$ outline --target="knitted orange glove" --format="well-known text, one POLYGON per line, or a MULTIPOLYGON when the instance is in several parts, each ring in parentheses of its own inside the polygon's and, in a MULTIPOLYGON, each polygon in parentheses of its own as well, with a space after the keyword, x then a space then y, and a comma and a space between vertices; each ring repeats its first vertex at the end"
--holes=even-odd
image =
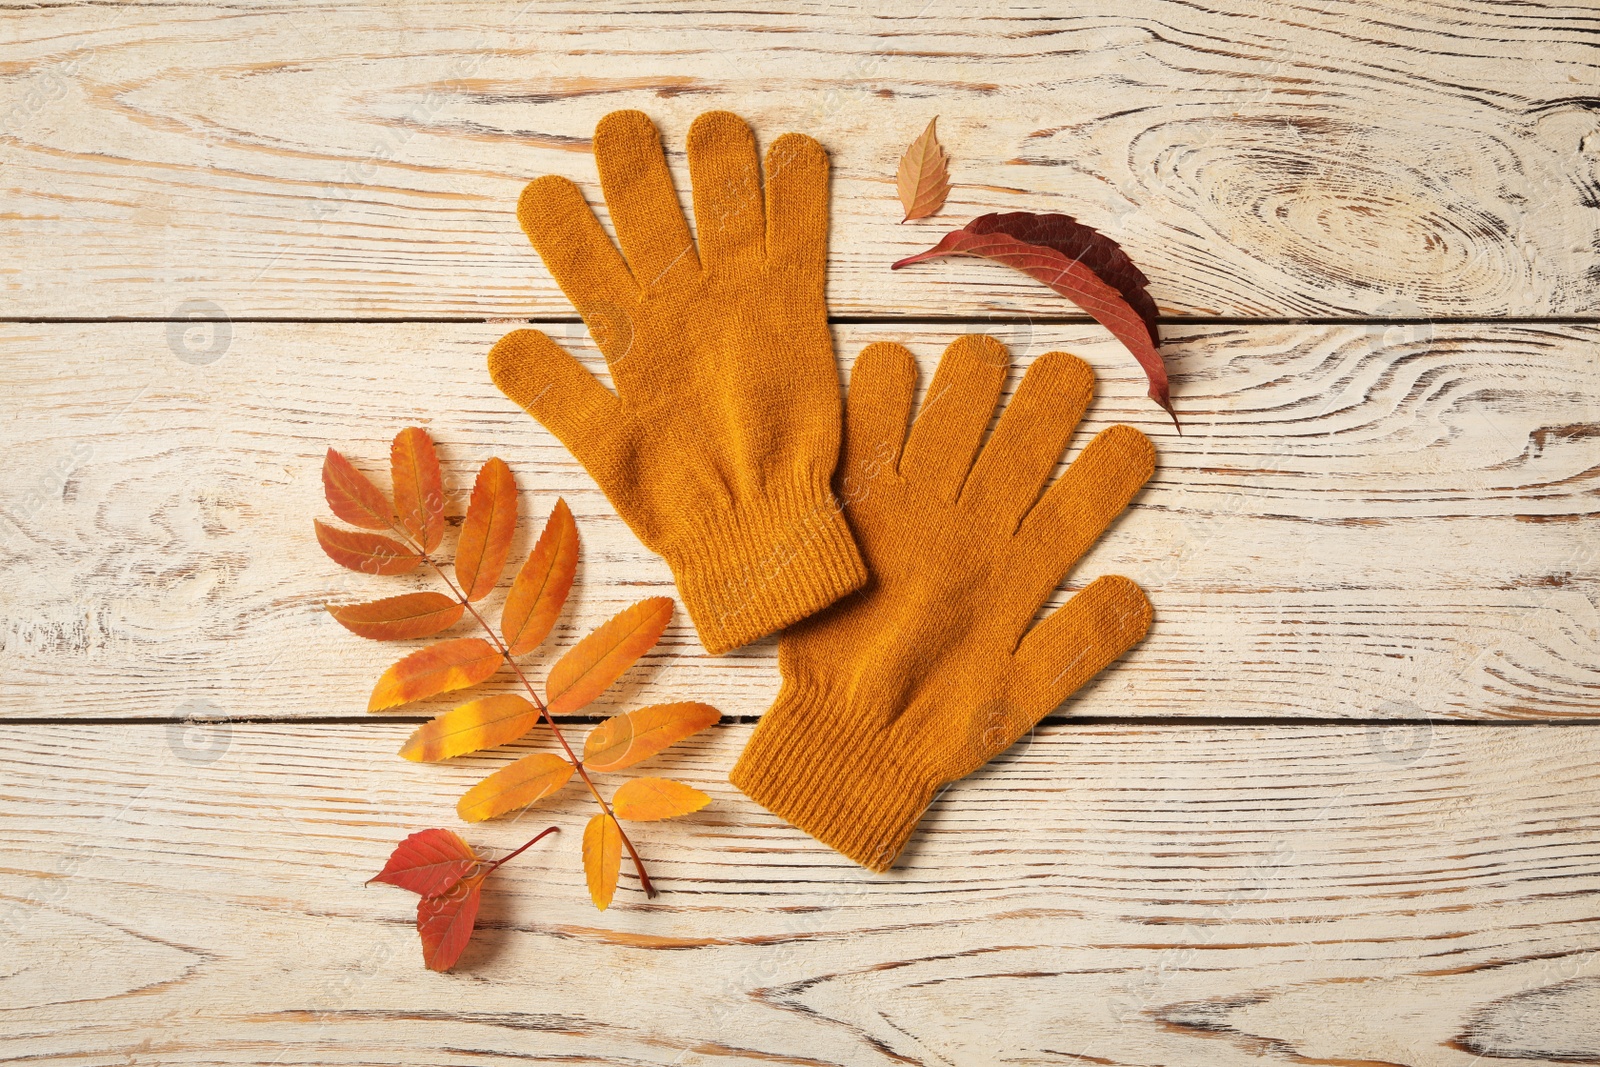
POLYGON ((1100 577, 1034 627, 1037 611, 1075 562, 1127 505, 1153 471, 1154 448, 1143 433, 1122 424, 1100 432, 1054 485, 1039 495, 1093 392, 1093 374, 1085 362, 1064 352, 1049 352, 1032 364, 986 446, 973 462, 1006 377, 1007 351, 991 338, 969 335, 947 348, 918 418, 905 438, 917 371, 912 355, 898 344, 874 344, 862 352, 851 378, 841 494, 872 577, 864 589, 785 631, 779 645, 782 690, 754 733, 729 778, 756 802, 865 867, 887 870, 942 783, 964 777, 1000 752, 1146 633, 1152 612, 1143 591, 1126 577, 1100 577))
POLYGON ((804 618, 863 584, 867 574, 830 487, 841 439, 839 378, 824 304, 829 159, 815 140, 794 133, 779 137, 767 151, 764 202, 754 135, 741 119, 725 111, 702 114, 690 127, 687 152, 697 224, 697 249, 674 191, 656 128, 638 111, 605 115, 595 131, 594 149, 603 192, 621 248, 620 255, 572 181, 551 175, 528 184, 517 209, 521 226, 605 353, 615 395, 543 332, 519 329, 496 343, 488 358, 497 386, 554 433, 581 462, 643 543, 666 558, 707 652, 719 654, 804 618))

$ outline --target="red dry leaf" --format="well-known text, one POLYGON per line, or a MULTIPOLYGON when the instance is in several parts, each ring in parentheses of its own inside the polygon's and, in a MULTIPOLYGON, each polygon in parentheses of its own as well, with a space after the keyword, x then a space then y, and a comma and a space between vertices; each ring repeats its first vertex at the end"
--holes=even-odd
POLYGON ((340 529, 314 519, 318 542, 329 558, 340 565, 352 570, 371 575, 396 575, 410 572, 420 563, 421 557, 410 549, 394 540, 377 534, 340 529))
POLYGON ((1155 305, 1146 291, 1147 280, 1114 241, 1065 215, 1016 212, 981 216, 963 228, 946 234, 932 249, 893 263, 891 270, 946 255, 967 255, 991 259, 1028 274, 1072 301, 1098 321, 1129 349, 1146 373, 1149 384, 1148 396, 1166 410, 1177 426, 1164 362, 1159 352, 1155 305))
POLYGON ((631 605, 603 624, 566 653, 551 670, 546 681, 547 709, 552 716, 576 711, 591 702, 658 641, 673 614, 673 600, 656 596, 631 605))
POLYGON ((476 684, 490 677, 503 662, 500 653, 485 641, 478 638, 462 638, 441 642, 408 655, 390 667, 378 681, 369 699, 368 711, 377 711, 476 684))
POLYGON ((699 702, 681 702, 644 707, 610 719, 596 727, 586 738, 583 761, 587 769, 598 771, 615 771, 634 765, 660 752, 670 745, 718 722, 721 714, 715 708, 699 702))
POLYGON ((508 466, 500 458, 492 458, 484 464, 477 477, 456 549, 455 570, 463 595, 470 601, 480 600, 494 589, 504 568, 516 527, 518 501, 515 480, 508 466))
POLYGON ((395 848, 383 870, 369 881, 385 882, 424 896, 434 896, 445 892, 470 873, 482 860, 458 834, 446 829, 428 829, 410 835, 395 848))
POLYGON ((549 635, 572 587, 578 555, 578 536, 574 520, 564 499, 559 498, 533 550, 514 581, 502 611, 501 630, 510 655, 517 656, 533 650, 549 635))
POLYGON ((322 474, 326 499, 331 509, 338 518, 360 528, 372 530, 386 530, 392 527, 394 518, 393 509, 386 496, 363 474, 355 468, 336 450, 329 448, 326 454, 322 474))
POLYGON ((465 609, 461 603, 441 593, 429 591, 412 593, 359 604, 335 606, 327 604, 326 609, 332 617, 348 630, 367 639, 383 641, 412 639, 434 635, 454 625, 462 616, 465 609))
POLYGON ((444 496, 440 469, 432 440, 422 428, 411 427, 403 430, 395 437, 391 450, 391 462, 396 510, 402 525, 422 546, 424 552, 431 552, 442 543, 444 528, 444 496))
POLYGON ((482 884, 488 872, 459 880, 446 894, 424 897, 417 904, 417 925, 422 944, 425 963, 430 970, 445 971, 454 966, 471 938, 481 898, 482 884))
POLYGON ((943 206, 951 188, 948 173, 948 155, 936 137, 936 116, 920 136, 908 147, 899 164, 897 176, 897 193, 905 212, 902 222, 924 218, 934 214, 943 206))
POLYGON ((593 901, 599 910, 605 910, 612 901, 620 872, 622 845, 621 829, 610 815, 600 812, 591 817, 586 826, 582 844, 582 852, 587 884, 593 901))

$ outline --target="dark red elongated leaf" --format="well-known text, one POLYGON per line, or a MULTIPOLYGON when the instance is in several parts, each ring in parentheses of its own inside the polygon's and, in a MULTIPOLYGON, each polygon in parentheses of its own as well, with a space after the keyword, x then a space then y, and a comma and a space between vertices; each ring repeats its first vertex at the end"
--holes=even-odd
POLYGON ((326 609, 343 627, 360 636, 373 640, 401 640, 431 636, 452 626, 461 618, 465 609, 461 603, 439 592, 416 592, 365 603, 338 606, 328 605, 326 609))
POLYGON ((410 835, 395 848, 383 870, 369 881, 385 882, 427 897, 444 893, 472 871, 481 861, 473 849, 458 835, 448 829, 428 829, 410 835))
POLYGON ((431 437, 422 428, 413 427, 402 430, 395 438, 390 451, 396 510, 402 526, 421 544, 424 552, 431 552, 442 543, 444 528, 444 497, 441 472, 431 437))
POLYGON ((361 528, 371 530, 386 530, 391 528, 394 516, 393 509, 387 497, 363 474, 355 468, 336 450, 328 448, 322 474, 326 500, 337 518, 361 528))
POLYGON ((405 546, 395 540, 373 533, 346 530, 314 520, 318 540, 325 553, 335 562, 351 570, 374 575, 395 575, 408 573, 420 563, 421 557, 405 546))
POLYGON ((574 520, 565 500, 559 498, 550 517, 527 561, 519 572, 508 594, 502 611, 501 630, 510 654, 516 657, 535 648, 549 635, 573 584, 578 554, 578 535, 574 520))
POLYGON ((471 938, 481 898, 482 885, 487 872, 458 880, 446 893, 422 898, 418 903, 417 924, 422 943, 425 963, 430 970, 445 971, 454 966, 471 938))

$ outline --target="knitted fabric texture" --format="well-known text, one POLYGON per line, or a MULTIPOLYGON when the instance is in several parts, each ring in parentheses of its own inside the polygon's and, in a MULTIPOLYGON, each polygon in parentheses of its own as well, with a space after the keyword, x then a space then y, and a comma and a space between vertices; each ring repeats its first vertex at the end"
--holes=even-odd
POLYGON ((917 368, 910 352, 896 344, 875 344, 863 351, 850 380, 840 494, 872 577, 865 588, 785 631, 778 646, 782 687, 729 777, 757 803, 866 867, 882 872, 892 864, 939 787, 982 766, 1146 634, 1152 614, 1140 587, 1123 577, 1099 577, 1035 627, 1034 617, 1066 573, 1132 499, 1153 472, 1154 448, 1143 433, 1122 424, 1099 432, 1056 483, 1040 494, 1093 393, 1093 374, 1085 362, 1061 351, 1044 354, 1030 367, 980 455, 979 448, 1007 375, 1007 351, 991 338, 969 335, 948 347, 907 438, 917 368))
POLYGON ((595 132, 594 149, 603 194, 622 250, 613 245, 576 186, 563 177, 545 176, 526 186, 517 209, 521 226, 605 354, 615 394, 564 349, 538 330, 516 330, 493 346, 488 367, 497 386, 559 438, 588 471, 641 541, 666 559, 707 652, 722 653, 808 616, 862 585, 867 574, 830 485, 840 445, 840 389, 824 300, 829 162, 823 149, 811 138, 786 133, 767 150, 764 198, 755 140, 746 123, 728 112, 703 113, 690 127, 687 150, 697 231, 693 241, 670 177, 657 130, 642 113, 622 110, 603 117, 595 132))

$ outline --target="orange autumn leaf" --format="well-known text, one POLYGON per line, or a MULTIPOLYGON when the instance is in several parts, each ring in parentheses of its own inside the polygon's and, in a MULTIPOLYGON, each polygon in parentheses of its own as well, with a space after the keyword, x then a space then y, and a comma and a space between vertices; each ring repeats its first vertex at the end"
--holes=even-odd
POLYGON ((402 757, 416 762, 433 762, 512 742, 522 737, 537 724, 540 718, 539 710, 528 700, 515 694, 501 694, 469 702, 443 713, 414 731, 399 752, 402 757))
POLYGON ((448 829, 428 829, 410 835, 395 848, 383 870, 370 880, 395 885, 426 897, 445 893, 480 864, 481 860, 471 846, 458 835, 448 829))
POLYGON ((602 812, 591 817, 586 826, 583 839, 582 851, 587 883, 593 901, 599 910, 605 910, 611 903, 619 877, 622 848, 622 836, 620 828, 610 816, 602 812))
POLYGON ((566 502, 559 498, 532 552, 515 579, 502 611, 501 630, 510 654, 516 656, 533 650, 547 637, 560 613, 572 586, 578 555, 578 538, 576 525, 566 502))
POLYGON ((389 530, 393 523, 393 509, 385 495, 363 474, 355 468, 339 453, 330 447, 326 454, 322 474, 326 500, 334 514, 342 520, 360 528, 371 530, 389 530))
POLYGON ((393 539, 372 533, 345 530, 314 520, 318 542, 329 558, 340 565, 352 570, 371 575, 395 575, 408 573, 420 563, 422 557, 393 539))
POLYGON ((625 609, 603 624, 566 653, 551 670, 546 681, 546 703, 551 715, 568 714, 589 704, 660 639, 673 613, 673 601, 666 597, 656 597, 641 601, 625 609))
POLYGON ((458 814, 464 821, 479 822, 527 806, 557 791, 569 781, 575 772, 575 767, 565 759, 550 753, 536 753, 522 758, 481 781, 460 798, 457 805, 458 814))
POLYGON ((424 552, 431 552, 442 543, 444 528, 444 496, 440 469, 432 440, 422 428, 411 427, 403 430, 395 437, 391 450, 391 462, 396 511, 403 526, 422 546, 424 552))
POLYGON ((612 806, 617 818, 632 821, 654 821, 681 816, 697 811, 709 804, 711 799, 707 794, 676 781, 664 778, 646 777, 628 781, 619 788, 613 797, 612 806))
POLYGON ((713 707, 697 701, 647 706, 609 719, 595 728, 586 738, 583 761, 587 768, 598 771, 613 771, 626 768, 655 755, 669 746, 719 721, 720 713, 713 707))
POLYGON ((430 970, 445 971, 454 966, 471 938, 481 898, 481 890, 488 872, 461 879, 444 894, 424 897, 418 902, 417 925, 422 944, 425 963, 430 970))
POLYGON ((359 604, 335 606, 327 604, 326 609, 333 618, 351 632, 368 639, 384 641, 410 639, 432 636, 454 625, 462 616, 465 609, 461 603, 439 592, 417 592, 359 604))
POLYGON ((948 173, 948 155, 936 137, 936 116, 920 136, 910 145, 900 161, 897 176, 897 193, 905 212, 902 222, 924 218, 934 214, 943 206, 951 188, 948 173))
POLYGON ((494 589, 504 568, 516 527, 518 501, 515 480, 508 466, 500 458, 491 458, 484 465, 477 476, 456 550, 455 570, 463 595, 470 601, 480 600, 494 589))
POLYGON ((410 654, 390 667, 379 680, 369 699, 368 711, 377 711, 476 684, 490 677, 502 663, 500 652, 480 638, 462 638, 442 642, 410 654))

